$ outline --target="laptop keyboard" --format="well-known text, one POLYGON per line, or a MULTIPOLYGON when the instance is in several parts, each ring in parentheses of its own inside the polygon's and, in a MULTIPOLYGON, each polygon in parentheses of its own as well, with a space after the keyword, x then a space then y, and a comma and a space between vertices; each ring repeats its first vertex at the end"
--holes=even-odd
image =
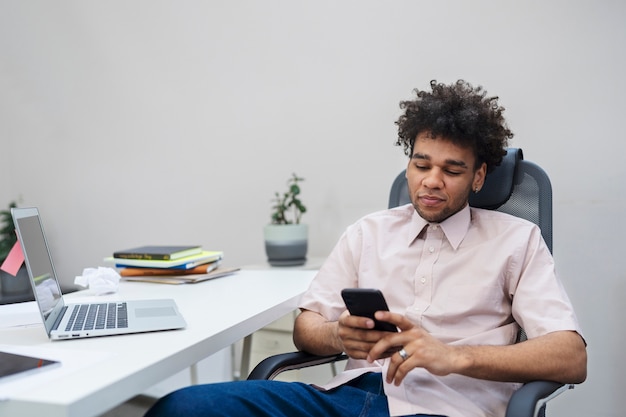
POLYGON ((100 304, 91 304, 75 305, 65 330, 70 331, 102 329, 128 328, 128 312, 126 303, 102 303, 100 304))

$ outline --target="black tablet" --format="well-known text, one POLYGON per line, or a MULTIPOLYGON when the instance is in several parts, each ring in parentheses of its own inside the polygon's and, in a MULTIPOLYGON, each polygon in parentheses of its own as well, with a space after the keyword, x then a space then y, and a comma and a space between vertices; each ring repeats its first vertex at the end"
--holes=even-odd
POLYGON ((50 369, 55 365, 60 365, 60 362, 31 356, 4 352, 0 352, 0 382, 3 382, 10 377, 17 376, 21 376, 46 369, 50 369))

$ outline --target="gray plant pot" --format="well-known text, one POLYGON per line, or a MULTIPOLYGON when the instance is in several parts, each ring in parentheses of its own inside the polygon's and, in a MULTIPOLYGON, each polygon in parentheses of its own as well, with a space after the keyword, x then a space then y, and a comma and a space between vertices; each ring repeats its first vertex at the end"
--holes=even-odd
POLYGON ((268 261, 272 266, 292 266, 303 265, 306 261, 306 257, 308 246, 308 226, 305 224, 299 224, 279 225, 272 224, 264 226, 264 234, 265 248, 268 261))

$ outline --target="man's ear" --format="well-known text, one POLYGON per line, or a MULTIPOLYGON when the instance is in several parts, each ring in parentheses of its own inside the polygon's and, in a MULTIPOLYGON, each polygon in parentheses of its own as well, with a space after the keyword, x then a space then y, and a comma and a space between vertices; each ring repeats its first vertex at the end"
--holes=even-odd
POLYGON ((477 192, 483 187, 487 171, 487 167, 486 163, 483 162, 479 168, 475 171, 474 176, 472 191, 477 192))

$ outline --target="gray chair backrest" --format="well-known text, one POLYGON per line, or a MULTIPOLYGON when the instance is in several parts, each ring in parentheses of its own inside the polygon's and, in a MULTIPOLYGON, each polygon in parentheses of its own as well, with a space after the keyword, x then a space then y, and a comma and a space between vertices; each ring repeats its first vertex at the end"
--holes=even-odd
MULTIPOLYGON (((552 187, 548 176, 542 168, 532 162, 524 160, 522 150, 518 148, 508 148, 502 163, 486 176, 485 183, 480 192, 470 195, 470 205, 478 208, 493 209, 520 217, 531 221, 540 227, 544 240, 551 252, 553 243, 552 210, 552 187)), ((390 190, 388 206, 390 208, 410 203, 410 199, 404 169, 395 179, 390 190)))

